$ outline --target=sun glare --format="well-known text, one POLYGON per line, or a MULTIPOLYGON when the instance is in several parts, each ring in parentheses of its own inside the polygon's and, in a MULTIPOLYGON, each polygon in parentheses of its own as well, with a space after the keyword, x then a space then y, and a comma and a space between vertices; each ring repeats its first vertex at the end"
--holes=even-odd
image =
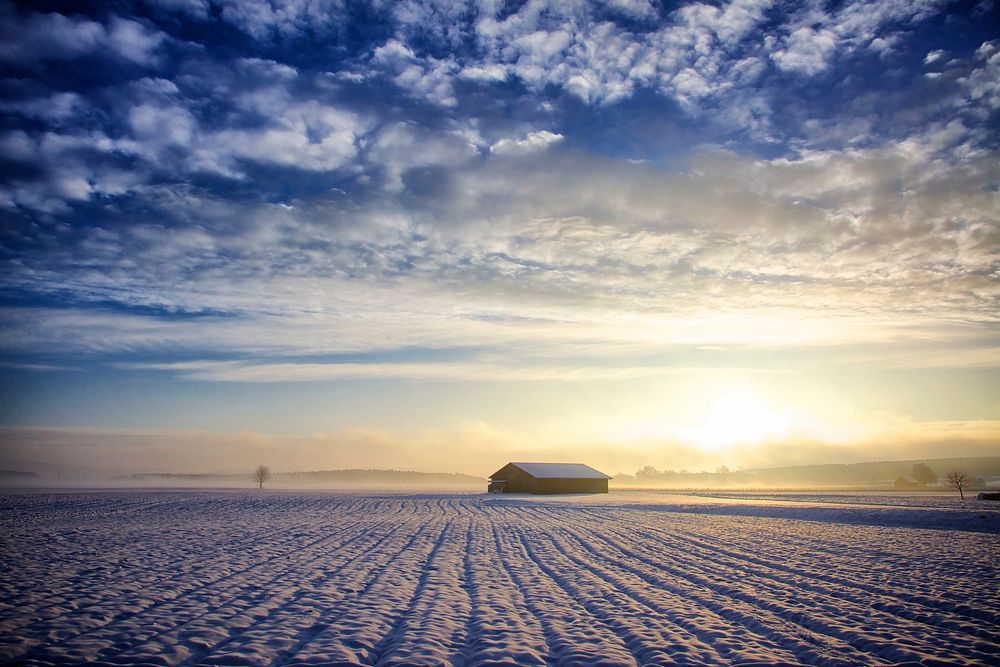
POLYGON ((706 450, 717 450, 738 444, 757 444, 766 439, 786 436, 791 420, 789 416, 771 409, 755 395, 741 391, 733 391, 721 395, 713 404, 707 416, 706 423, 700 428, 686 430, 684 434, 697 445, 706 450))

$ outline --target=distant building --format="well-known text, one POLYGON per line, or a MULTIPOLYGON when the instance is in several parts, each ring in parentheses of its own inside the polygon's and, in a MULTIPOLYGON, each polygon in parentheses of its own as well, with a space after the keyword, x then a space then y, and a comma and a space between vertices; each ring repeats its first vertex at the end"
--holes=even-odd
POLYGON ((586 465, 577 463, 541 463, 511 462, 490 476, 489 493, 522 493, 545 494, 568 493, 607 493, 610 477, 586 465))

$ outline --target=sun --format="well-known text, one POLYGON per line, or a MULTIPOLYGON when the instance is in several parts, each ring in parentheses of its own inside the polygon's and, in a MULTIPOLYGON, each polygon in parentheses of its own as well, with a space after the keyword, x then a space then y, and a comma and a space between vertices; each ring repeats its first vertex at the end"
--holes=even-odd
POLYGON ((754 394, 743 391, 732 391, 721 395, 715 400, 708 412, 703 426, 686 430, 685 435, 702 449, 714 451, 741 444, 758 444, 768 438, 778 438, 787 435, 791 419, 788 415, 774 410, 754 394))

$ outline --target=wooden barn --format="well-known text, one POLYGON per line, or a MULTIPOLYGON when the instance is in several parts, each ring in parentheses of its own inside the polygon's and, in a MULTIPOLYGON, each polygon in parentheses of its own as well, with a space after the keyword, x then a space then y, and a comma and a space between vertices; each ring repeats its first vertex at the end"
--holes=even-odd
POLYGON ((577 463, 543 463, 511 462, 490 476, 489 493, 521 493, 544 494, 569 493, 608 493, 608 481, 612 478, 586 465, 577 463))

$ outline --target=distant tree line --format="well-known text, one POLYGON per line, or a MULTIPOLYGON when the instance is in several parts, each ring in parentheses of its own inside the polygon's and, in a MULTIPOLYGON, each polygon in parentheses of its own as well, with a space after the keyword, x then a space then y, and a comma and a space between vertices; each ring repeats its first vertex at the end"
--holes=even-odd
POLYGON ((900 461, 871 462, 847 464, 827 464, 738 470, 722 465, 711 471, 692 472, 685 469, 661 469, 648 465, 631 474, 615 473, 612 485, 620 487, 709 488, 842 487, 875 487, 891 485, 900 490, 918 490, 952 485, 949 480, 940 476, 929 463, 942 470, 963 470, 969 478, 962 488, 980 488, 985 486, 984 476, 1000 477, 1000 457, 971 457, 973 458, 939 459, 928 462, 900 461))

